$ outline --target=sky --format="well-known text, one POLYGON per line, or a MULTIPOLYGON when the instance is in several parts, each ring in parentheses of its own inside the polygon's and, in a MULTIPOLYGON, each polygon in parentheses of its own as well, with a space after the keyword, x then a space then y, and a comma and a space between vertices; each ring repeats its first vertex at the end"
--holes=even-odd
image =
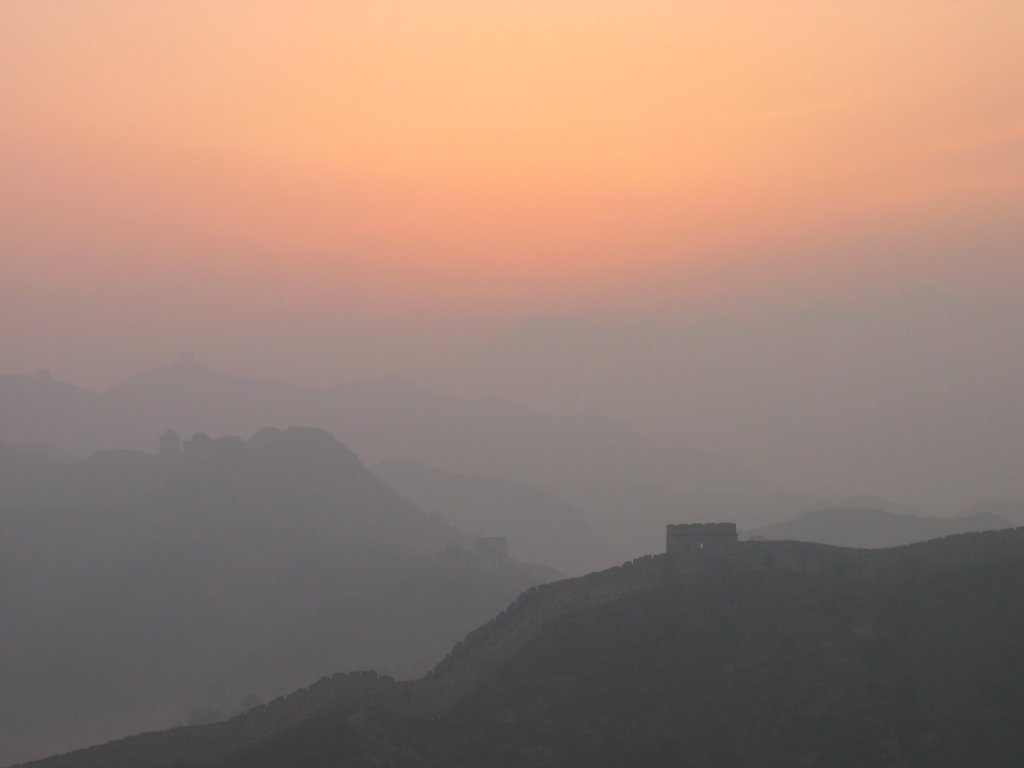
POLYGON ((197 307, 247 310, 291 301, 305 312, 343 303, 357 314, 427 315, 609 311, 728 294, 735 276, 793 284, 839 272, 845 280, 958 267, 955 255, 930 253, 928 246, 953 237, 1017 237, 1024 190, 1024 6, 1010 0, 779 1, 695 2, 560 0, 553 2, 320 2, 7 0, 0 9, 0 92, 6 117, 0 125, 2 247, 7 301, 29 295, 40 308, 66 300, 86 313, 136 299, 158 303, 169 291, 197 307), (900 255, 877 256, 856 240, 913 240, 900 255))
MULTIPOLYGON (((320 384, 396 370, 448 389, 506 394, 546 405, 601 406, 656 426, 667 409, 691 413, 716 399, 703 424, 682 415, 670 424, 707 435, 753 401, 766 406, 721 430, 734 438, 762 428, 778 397, 794 399, 792 373, 842 391, 851 367, 894 372, 908 394, 952 371, 956 396, 936 396, 923 421, 1022 377, 1013 352, 1024 326, 1019 290, 1024 274, 1024 5, 1016 0, 736 0, 731 1, 605 0, 373 0, 3 0, 0 11, 0 371, 52 370, 61 378, 100 386, 189 350, 229 370, 320 384), (771 382, 756 398, 734 382, 771 382), (601 332, 565 331, 576 321, 601 332)), ((881 372, 851 399, 859 403, 890 391, 881 372)), ((849 401, 836 412, 856 421, 849 401)))

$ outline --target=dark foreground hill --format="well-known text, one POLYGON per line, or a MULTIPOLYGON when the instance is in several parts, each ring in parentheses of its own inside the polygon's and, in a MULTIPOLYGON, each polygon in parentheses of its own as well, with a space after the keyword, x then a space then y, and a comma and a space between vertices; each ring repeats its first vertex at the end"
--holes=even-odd
POLYGON ((1019 766, 1024 749, 1024 644, 1024 529, 952 537, 892 550, 863 551, 782 542, 741 544, 736 557, 702 560, 682 569, 666 556, 644 558, 616 569, 529 590, 498 618, 471 634, 427 678, 403 684, 371 674, 339 675, 224 724, 152 734, 41 762, 38 768, 140 768, 210 766, 218 768, 326 768, 330 766, 660 766, 712 768, 816 766, 951 767, 1019 766))
POLYGON ((72 464, 10 447, 0 453, 0 515, 0 766, 160 726, 221 719, 259 700, 269 700, 338 669, 377 668, 401 678, 422 675, 468 630, 497 613, 521 590, 554 576, 546 570, 474 555, 471 539, 435 516, 419 510, 369 472, 352 451, 318 429, 262 430, 250 439, 194 437, 182 446, 169 437, 160 456, 132 451, 106 451, 72 464))

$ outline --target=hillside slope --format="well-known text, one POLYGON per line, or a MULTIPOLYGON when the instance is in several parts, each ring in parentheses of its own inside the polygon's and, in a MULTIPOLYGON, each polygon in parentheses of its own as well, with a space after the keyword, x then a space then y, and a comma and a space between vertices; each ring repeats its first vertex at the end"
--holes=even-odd
MULTIPOLYGON (((239 710, 240 702, 273 698, 339 668, 377 668, 402 677, 418 676, 431 667, 464 632, 495 614, 524 588, 555 577, 552 572, 512 562, 485 563, 471 555, 471 538, 411 504, 369 472, 352 451, 318 429, 262 430, 250 439, 196 437, 161 456, 129 451, 103 451, 74 464, 46 463, 36 482, 0 490, 0 648, 0 765, 153 728, 214 719, 239 710)), ((15 468, 25 463, 14 453, 0 463, 15 468)))
MULTIPOLYGON (((532 589, 500 616, 470 635, 430 676, 418 682, 398 683, 373 676, 339 676, 219 726, 154 734, 42 762, 40 768, 212 766, 219 768, 318 768, 350 766, 732 766, 1014 766, 1024 751, 1024 732, 1017 726, 1024 713, 1024 650, 1019 641, 1024 628, 1024 529, 952 537, 914 546, 870 552, 803 545, 797 548, 811 567, 708 567, 682 579, 671 579, 666 556, 652 557, 609 571, 532 589), (827 562, 845 562, 848 568, 821 568, 827 562)), ((779 545, 750 544, 740 561, 753 563, 779 545)))

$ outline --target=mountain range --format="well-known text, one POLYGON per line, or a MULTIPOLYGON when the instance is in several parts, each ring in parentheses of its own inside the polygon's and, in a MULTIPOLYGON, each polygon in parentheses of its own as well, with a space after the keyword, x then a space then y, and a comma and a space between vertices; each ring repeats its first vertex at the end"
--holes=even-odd
POLYGON ((793 540, 849 547, 870 548, 892 547, 956 534, 1014 527, 1014 523, 993 511, 974 509, 953 517, 935 517, 922 514, 873 508, 841 506, 808 512, 788 521, 772 524, 748 532, 749 537, 776 540, 793 540))
POLYGON ((59 382, 45 374, 0 376, 0 440, 15 444, 42 443, 79 456, 102 449, 149 450, 167 427, 185 435, 199 432, 248 436, 265 426, 283 428, 297 424, 316 426, 336 435, 371 464, 390 459, 407 459, 451 473, 496 477, 527 484, 580 510, 592 528, 613 547, 613 555, 603 566, 658 549, 662 525, 682 520, 732 519, 750 527, 776 521, 821 504, 756 477, 756 473, 726 458, 680 442, 662 445, 623 423, 592 411, 549 414, 499 399, 467 399, 436 394, 395 377, 345 384, 324 390, 224 374, 185 356, 168 366, 136 375, 105 391, 94 391, 59 382))
POLYGON ((351 450, 320 429, 262 429, 249 439, 165 436, 159 454, 123 450, 98 452, 76 462, 29 447, 0 446, 0 594, 3 599, 0 666, 0 764, 179 722, 221 718, 248 702, 277 696, 337 669, 375 668, 403 678, 424 673, 464 633, 499 610, 522 589, 557 576, 551 569, 475 553, 473 539, 436 515, 425 513, 374 476, 351 450))
POLYGON ((377 476, 423 509, 435 512, 460 530, 479 535, 500 535, 508 538, 512 550, 524 559, 552 565, 565 574, 578 575, 605 567, 614 560, 615 548, 596 531, 584 512, 573 505, 526 483, 493 476, 447 472, 407 459, 391 459, 374 465, 372 469, 377 476))

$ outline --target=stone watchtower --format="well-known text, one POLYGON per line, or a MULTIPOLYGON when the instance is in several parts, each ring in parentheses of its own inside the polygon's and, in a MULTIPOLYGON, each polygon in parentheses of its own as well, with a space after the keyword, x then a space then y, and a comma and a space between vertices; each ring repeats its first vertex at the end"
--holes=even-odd
POLYGON ((697 523, 668 525, 666 533, 666 551, 668 555, 698 555, 702 553, 730 554, 738 548, 738 536, 736 523, 697 523))

